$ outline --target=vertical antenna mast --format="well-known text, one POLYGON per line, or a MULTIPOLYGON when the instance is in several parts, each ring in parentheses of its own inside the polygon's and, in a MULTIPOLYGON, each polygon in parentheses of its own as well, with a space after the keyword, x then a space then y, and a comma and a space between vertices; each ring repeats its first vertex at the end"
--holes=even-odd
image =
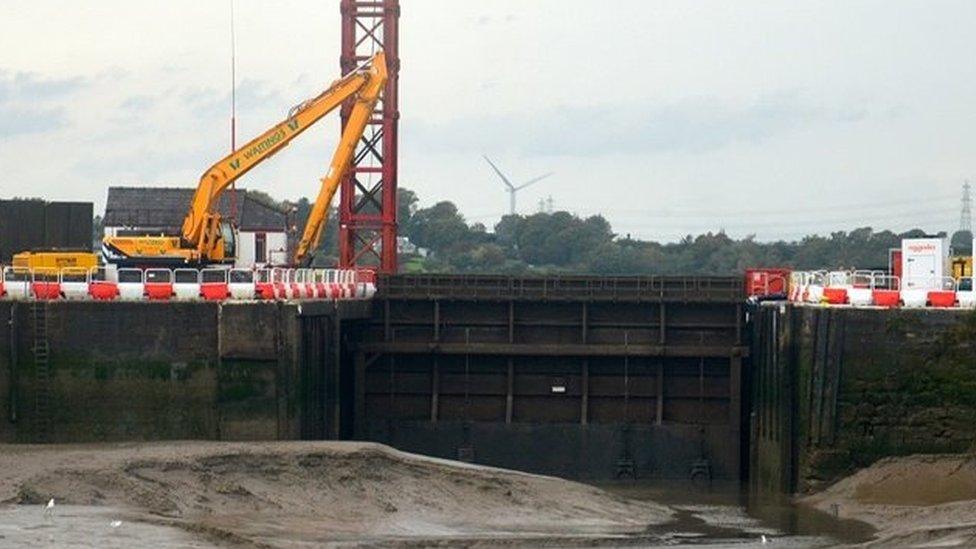
POLYGON ((231 143, 231 152, 236 151, 236 43, 234 13, 234 0, 230 0, 230 28, 231 50, 231 143))
MULTIPOLYGON (((231 152, 236 151, 236 45, 236 41, 234 9, 234 0, 230 0, 230 28, 231 50, 231 122, 230 126, 231 140, 231 152)), ((236 181, 231 183, 230 191, 231 207, 230 218, 235 219, 237 215, 237 204, 236 181)))

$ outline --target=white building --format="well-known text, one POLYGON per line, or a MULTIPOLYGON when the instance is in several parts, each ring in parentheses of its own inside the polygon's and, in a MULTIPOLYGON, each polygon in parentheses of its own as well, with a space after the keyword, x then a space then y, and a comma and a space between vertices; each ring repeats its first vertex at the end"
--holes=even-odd
POLYGON ((417 246, 410 241, 408 237, 402 236, 398 236, 397 241, 398 255, 409 255, 416 254, 422 257, 426 258, 428 254, 428 250, 417 246))
MULTIPOLYGON (((127 187, 109 187, 103 223, 105 236, 160 234, 178 235, 194 193, 191 188, 127 187)), ((222 216, 235 218, 238 227, 237 254, 236 267, 247 268, 254 266, 281 265, 288 263, 290 256, 287 241, 287 221, 285 213, 251 196, 244 190, 226 191, 221 198, 219 210, 222 216)))

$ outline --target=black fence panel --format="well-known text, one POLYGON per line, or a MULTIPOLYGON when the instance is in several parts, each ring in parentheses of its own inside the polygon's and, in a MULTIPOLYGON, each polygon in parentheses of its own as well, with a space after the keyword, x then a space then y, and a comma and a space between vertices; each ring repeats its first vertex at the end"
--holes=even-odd
POLYGON ((46 203, 40 200, 0 200, 0 263, 9 263, 14 255, 22 251, 51 248, 88 250, 92 248, 93 210, 93 203, 79 202, 56 202, 46 203))

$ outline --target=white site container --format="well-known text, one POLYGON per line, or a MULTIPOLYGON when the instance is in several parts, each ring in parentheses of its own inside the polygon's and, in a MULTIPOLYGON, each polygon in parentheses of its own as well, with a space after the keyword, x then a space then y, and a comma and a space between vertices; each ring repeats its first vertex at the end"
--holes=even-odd
POLYGON ((949 274, 949 244, 947 238, 932 237, 930 238, 902 239, 902 290, 929 289, 940 289, 941 287, 939 283, 943 277, 949 274))

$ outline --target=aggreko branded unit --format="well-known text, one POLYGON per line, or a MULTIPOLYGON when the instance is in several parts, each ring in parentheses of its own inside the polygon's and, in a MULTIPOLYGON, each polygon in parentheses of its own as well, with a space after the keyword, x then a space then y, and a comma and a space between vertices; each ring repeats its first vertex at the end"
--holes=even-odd
POLYGON ((949 243, 946 237, 931 237, 925 238, 903 239, 901 249, 901 272, 902 288, 941 288, 944 277, 949 276, 949 243))

